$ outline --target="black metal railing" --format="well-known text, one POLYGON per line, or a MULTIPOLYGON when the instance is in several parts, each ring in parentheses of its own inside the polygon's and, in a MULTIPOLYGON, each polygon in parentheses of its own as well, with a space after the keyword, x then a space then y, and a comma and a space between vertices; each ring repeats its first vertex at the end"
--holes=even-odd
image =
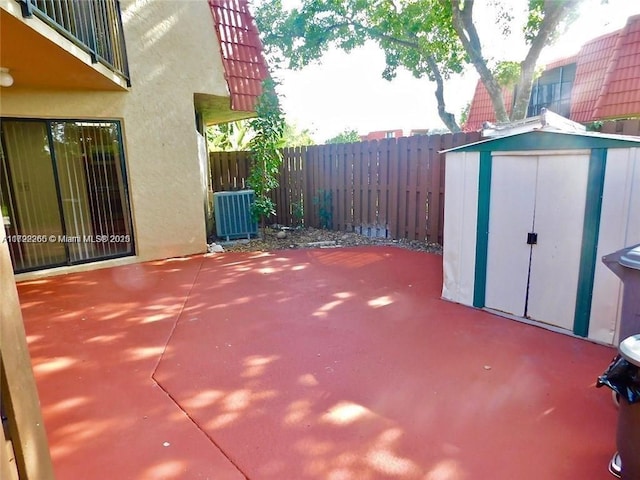
POLYGON ((24 17, 36 16, 90 54, 93 62, 100 62, 124 78, 130 87, 130 79, 119 0, 16 0, 21 4, 24 17))

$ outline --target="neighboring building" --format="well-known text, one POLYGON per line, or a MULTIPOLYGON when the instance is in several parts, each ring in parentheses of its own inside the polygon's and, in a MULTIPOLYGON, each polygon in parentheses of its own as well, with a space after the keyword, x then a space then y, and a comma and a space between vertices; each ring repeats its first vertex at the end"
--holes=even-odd
POLYGON ((365 135, 361 135, 360 137, 362 141, 379 140, 393 138, 398 138, 403 136, 403 129, 397 129, 395 130, 385 130, 369 132, 369 133, 365 135))
MULTIPOLYGON (((619 30, 596 38, 584 44, 576 55, 551 63, 534 83, 528 110, 528 117, 538 115, 543 107, 577 122, 586 123, 603 120, 635 118, 640 117, 640 15, 628 18, 626 26, 619 30)), ((495 115, 488 93, 482 83, 478 81, 464 130, 473 131, 481 129, 484 122, 495 122, 495 115)), ((504 94, 505 105, 509 114, 513 106, 514 92, 505 89, 504 94)))
POLYGON ((429 135, 430 131, 430 129, 411 129, 409 133, 409 137, 410 136, 429 135))
MULTIPOLYGON (((403 129, 396 129, 394 130, 385 130, 369 132, 367 135, 360 135, 361 141, 365 141, 386 139, 404 137, 403 129)), ((428 129, 410 129, 409 136, 423 135, 427 135, 430 130, 428 129)))
POLYGON ((1 142, 0 187, 3 222, 7 232, 13 265, 16 273, 51 268, 97 262, 108 265, 188 255, 206 251, 206 241, 213 225, 208 160, 204 130, 206 125, 251 117, 267 71, 256 29, 245 0, 140 1, 136 0, 69 0, 63 3, 34 0, 0 0, 1 45, 0 58, 0 84, 9 86, 0 89, 1 142))

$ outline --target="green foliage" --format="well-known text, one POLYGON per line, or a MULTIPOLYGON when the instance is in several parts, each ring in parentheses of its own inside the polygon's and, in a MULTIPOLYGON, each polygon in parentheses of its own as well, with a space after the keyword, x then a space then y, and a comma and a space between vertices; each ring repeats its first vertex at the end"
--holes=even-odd
MULTIPOLYGON (((239 121, 216 125, 209 126, 206 133, 209 151, 245 151, 250 149, 250 141, 255 136, 255 132, 251 127, 250 120, 239 120, 239 121)), ((295 124, 285 123, 282 141, 282 147, 293 147, 314 145, 315 141, 312 137, 312 132, 308 129, 299 130, 295 124)))
POLYGON ((318 211, 320 222, 321 229, 332 229, 333 227, 332 192, 329 190, 319 189, 313 200, 314 204, 318 207, 318 211))
POLYGON ((248 150, 251 139, 255 136, 255 132, 250 129, 250 120, 238 120, 240 121, 208 126, 206 131, 206 135, 209 151, 239 151, 248 150))
POLYGON ((513 87, 518 83, 521 72, 521 66, 519 62, 508 61, 504 61, 498 63, 492 72, 501 87, 513 87))
POLYGON ((463 125, 467 122, 471 106, 471 102, 468 102, 464 108, 462 110, 460 114, 460 124, 463 125))
POLYGON ((302 226, 304 222, 304 208, 302 200, 292 203, 292 214, 295 226, 302 226))
POLYGON ((595 121, 586 125, 586 129, 587 131, 591 131, 600 132, 602 128, 603 124, 603 121, 595 121))
POLYGON ((263 223, 265 218, 270 216, 275 215, 276 211, 275 209, 276 205, 271 198, 264 196, 257 196, 254 201, 251 207, 251 212, 254 219, 263 223))
POLYGON ((297 147, 315 145, 316 143, 312 136, 312 132, 308 129, 299 130, 296 124, 286 123, 283 135, 283 147, 297 147))
POLYGON ((257 7, 255 14, 259 29, 263 34, 265 47, 273 60, 285 63, 288 68, 299 69, 319 60, 331 45, 348 52, 370 40, 376 42, 385 53, 388 63, 382 75, 388 79, 394 78, 398 66, 406 68, 417 77, 433 76, 426 57, 432 55, 444 75, 461 71, 467 57, 457 37, 451 21, 451 4, 440 0, 386 1, 346 0, 303 0, 300 7, 287 11, 283 9, 281 0, 266 0, 257 7))
POLYGON ((361 141, 360 136, 357 131, 358 130, 352 129, 347 129, 335 136, 325 141, 325 144, 333 144, 352 143, 361 141))
POLYGON ((529 0, 529 12, 527 22, 524 27, 524 34, 525 40, 529 43, 531 43, 540 30, 544 19, 545 1, 543 0, 529 0))
POLYGON ((552 2, 548 0, 528 0, 528 18, 523 30, 524 37, 527 43, 531 44, 544 28, 545 28, 551 13, 553 16, 553 10, 566 10, 566 14, 561 17, 557 25, 553 27, 553 31, 550 35, 547 44, 553 43, 561 33, 565 30, 567 26, 577 18, 577 6, 578 2, 574 0, 556 0, 552 2))
POLYGON ((252 208, 252 213, 255 219, 260 221, 263 227, 265 218, 275 213, 275 205, 269 196, 270 192, 279 185, 278 179, 280 167, 282 160, 282 139, 285 127, 283 115, 275 89, 275 82, 269 77, 263 83, 263 94, 259 97, 256 107, 257 117, 250 121, 250 127, 256 133, 249 143, 252 160, 252 167, 246 183, 255 191, 256 198, 252 208))

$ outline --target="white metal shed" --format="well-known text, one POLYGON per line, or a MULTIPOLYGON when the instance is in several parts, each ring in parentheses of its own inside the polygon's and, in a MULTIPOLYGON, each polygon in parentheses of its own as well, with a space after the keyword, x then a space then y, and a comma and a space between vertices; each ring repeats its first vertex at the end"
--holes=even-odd
POLYGON ((513 318, 536 322, 549 327, 609 344, 617 342, 622 289, 619 279, 601 263, 602 256, 640 242, 640 137, 601 134, 590 132, 564 132, 544 127, 487 140, 448 150, 446 154, 443 297, 452 301, 493 311, 513 318))

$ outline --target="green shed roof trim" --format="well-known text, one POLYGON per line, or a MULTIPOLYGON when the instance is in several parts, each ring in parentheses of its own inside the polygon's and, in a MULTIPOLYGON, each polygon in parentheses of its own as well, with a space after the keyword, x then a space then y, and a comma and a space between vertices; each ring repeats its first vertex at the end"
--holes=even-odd
POLYGON ((503 151, 528 151, 576 149, 611 148, 640 148, 640 137, 605 134, 594 132, 565 132, 536 130, 528 132, 488 139, 443 151, 443 153, 452 152, 503 151))

